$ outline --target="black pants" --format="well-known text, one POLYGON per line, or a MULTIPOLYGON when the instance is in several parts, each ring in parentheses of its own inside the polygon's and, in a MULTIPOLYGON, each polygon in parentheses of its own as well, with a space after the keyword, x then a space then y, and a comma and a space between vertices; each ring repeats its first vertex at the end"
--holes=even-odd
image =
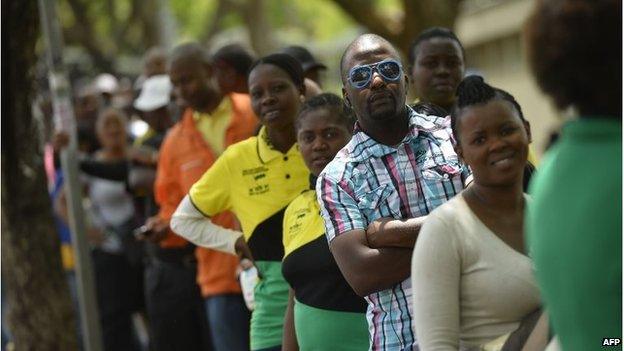
POLYGON ((132 291, 136 283, 132 268, 126 256, 122 254, 113 254, 95 249, 92 253, 94 267, 99 316, 101 324, 104 351, 134 351, 140 349, 133 325, 131 316, 133 311, 136 292, 132 291))
POLYGON ((207 351, 211 350, 205 310, 199 288, 196 283, 196 264, 182 262, 168 262, 153 258, 146 269, 145 282, 146 311, 148 315, 150 327, 150 342, 152 351, 172 351, 176 350, 201 351, 207 351))

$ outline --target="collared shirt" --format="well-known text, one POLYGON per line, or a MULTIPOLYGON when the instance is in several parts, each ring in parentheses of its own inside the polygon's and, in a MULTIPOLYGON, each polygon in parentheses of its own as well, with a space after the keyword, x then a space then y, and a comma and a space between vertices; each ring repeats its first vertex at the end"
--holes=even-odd
MULTIPOLYGON (((338 235, 356 229, 365 230, 370 223, 382 217, 404 219, 424 216, 462 190, 470 171, 461 164, 453 148, 450 129, 444 118, 420 115, 407 106, 409 116, 409 132, 399 145, 394 147, 379 143, 358 128, 350 141, 337 155, 321 174, 317 183, 317 196, 325 223, 327 239, 331 242, 338 235)), ((371 349, 378 350, 417 349, 416 338, 412 330, 411 283, 409 278, 391 288, 371 294, 366 298, 369 304, 367 315, 369 325, 371 349)))
POLYGON ((201 134, 204 139, 212 149, 216 155, 222 154, 225 149, 225 134, 230 122, 232 111, 232 104, 229 98, 224 98, 217 108, 211 113, 202 113, 198 111, 193 111, 193 118, 196 124, 197 129, 201 134))
POLYGON ((296 143, 284 154, 274 149, 269 142, 264 126, 257 137, 253 137, 229 147, 215 163, 190 190, 189 195, 196 208, 209 217, 226 210, 232 211, 239 220, 246 240, 249 244, 255 259, 275 261, 281 262, 283 256, 282 233, 282 224, 283 212, 288 204, 307 187, 309 172, 304 163, 296 143), (277 235, 270 245, 270 252, 265 252, 267 235, 277 235), (275 228, 266 228, 267 222, 279 213, 275 228), (279 252, 272 252, 279 247, 279 252), (260 247, 253 246, 260 243, 260 247), (261 239, 262 243, 256 241, 261 239))

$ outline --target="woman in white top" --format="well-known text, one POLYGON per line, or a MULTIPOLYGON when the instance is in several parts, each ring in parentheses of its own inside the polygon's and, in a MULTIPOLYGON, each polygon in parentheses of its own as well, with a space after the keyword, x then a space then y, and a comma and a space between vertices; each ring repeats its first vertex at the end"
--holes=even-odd
MULTIPOLYGON (((140 258, 139 254, 128 250, 140 250, 140 247, 133 243, 132 230, 136 224, 132 196, 128 193, 124 182, 92 177, 88 177, 87 181, 90 204, 91 223, 89 231, 93 246, 92 256, 94 266, 96 287, 104 350, 140 350, 131 317, 132 313, 142 305, 142 268, 139 262, 132 261, 128 258, 140 258)), ((102 148, 95 153, 95 159, 105 164, 123 161, 127 158, 126 117, 122 112, 114 109, 107 109, 100 114, 96 123, 96 132, 102 148)))
MULTIPOLYGON (((527 161, 528 146, 531 140, 529 125, 523 116, 520 106, 510 94, 486 84, 481 77, 473 76, 464 79, 457 90, 458 98, 457 106, 451 117, 451 123, 456 142, 457 155, 472 169, 474 181, 467 189, 431 213, 420 232, 413 255, 412 272, 414 326, 421 350, 520 350, 520 346, 509 347, 513 344, 524 345, 527 332, 520 342, 510 335, 519 328, 526 316, 540 317, 540 299, 537 285, 533 276, 532 261, 527 255, 523 239, 523 222, 526 199, 522 189, 523 171, 527 161)), ((533 318, 529 332, 537 318, 533 318)))

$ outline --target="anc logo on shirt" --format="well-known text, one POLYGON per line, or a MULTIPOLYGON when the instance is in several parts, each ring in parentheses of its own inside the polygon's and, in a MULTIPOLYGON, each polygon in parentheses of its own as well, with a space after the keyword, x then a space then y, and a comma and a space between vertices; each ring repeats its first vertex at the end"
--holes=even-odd
POLYGON ((297 236, 295 235, 299 234, 302 229, 302 222, 306 219, 304 219, 310 212, 311 211, 307 208, 301 208, 294 212, 293 215, 294 219, 290 222, 293 223, 289 226, 288 230, 288 234, 292 237, 297 236))
POLYGON ((261 167, 257 167, 249 169, 243 169, 242 171, 242 175, 245 176, 254 176, 260 173, 261 174, 263 174, 267 172, 268 170, 268 168, 264 166, 259 166, 261 167))
POLYGON ((248 179, 251 185, 248 189, 248 195, 251 196, 263 194, 269 191, 269 184, 263 184, 257 183, 264 179, 266 180, 268 168, 263 166, 242 170, 242 174, 244 178, 248 179))

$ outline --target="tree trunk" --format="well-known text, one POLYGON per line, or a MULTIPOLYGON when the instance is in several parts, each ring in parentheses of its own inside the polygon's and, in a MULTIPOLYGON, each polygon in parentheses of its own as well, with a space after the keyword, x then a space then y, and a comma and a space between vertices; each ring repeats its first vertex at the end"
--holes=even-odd
POLYGON ((266 13, 266 8, 264 0, 249 0, 245 2, 243 13, 243 17, 247 26, 248 31, 251 44, 256 53, 260 56, 263 56, 271 52, 276 49, 275 44, 276 43, 270 23, 268 21, 266 13))
POLYGON ((36 1, 20 1, 2 0, 2 48, 6 55, 1 65, 5 88, 2 97, 3 108, 1 153, 2 191, 1 195, 2 213, 2 283, 6 288, 8 304, 8 326, 12 334, 16 350, 73 350, 77 348, 73 311, 68 288, 61 263, 58 237, 54 227, 50 200, 47 193, 42 154, 35 121, 31 112, 31 102, 33 97, 34 65, 36 60, 35 44, 39 34, 38 10, 36 1))

